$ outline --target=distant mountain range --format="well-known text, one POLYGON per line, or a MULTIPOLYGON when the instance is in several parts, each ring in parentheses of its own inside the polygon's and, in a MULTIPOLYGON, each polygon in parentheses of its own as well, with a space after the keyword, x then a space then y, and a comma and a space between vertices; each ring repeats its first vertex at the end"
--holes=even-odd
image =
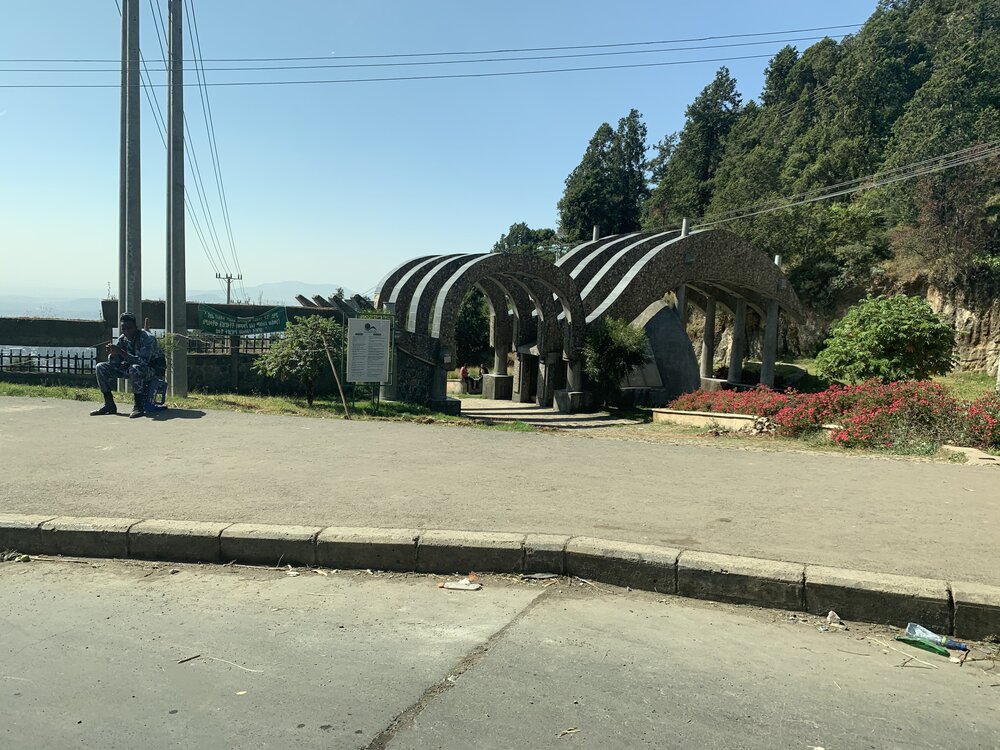
MULTIPOLYGON (((0 317, 44 317, 89 320, 98 320, 101 316, 101 300, 96 297, 45 296, 0 295, 0 317)), ((321 284, 287 281, 245 287, 245 294, 241 294, 242 290, 234 289, 234 299, 248 299, 253 304, 265 304, 297 306, 296 294, 301 294, 310 297, 317 294, 325 296, 333 295, 339 285, 335 283, 321 284)), ((224 290, 218 288, 207 290, 189 290, 187 296, 189 301, 213 303, 225 303, 226 296, 224 290)), ((345 294, 350 297, 355 292, 345 288, 345 294)))

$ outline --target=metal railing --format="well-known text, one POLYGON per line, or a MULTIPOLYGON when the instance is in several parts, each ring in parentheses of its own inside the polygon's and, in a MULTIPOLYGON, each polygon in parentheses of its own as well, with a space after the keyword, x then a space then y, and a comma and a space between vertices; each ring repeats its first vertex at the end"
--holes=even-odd
POLYGON ((11 348, 0 351, 0 372, 6 372, 22 374, 52 374, 93 375, 96 363, 96 351, 89 354, 71 354, 55 350, 47 351, 34 351, 11 348))

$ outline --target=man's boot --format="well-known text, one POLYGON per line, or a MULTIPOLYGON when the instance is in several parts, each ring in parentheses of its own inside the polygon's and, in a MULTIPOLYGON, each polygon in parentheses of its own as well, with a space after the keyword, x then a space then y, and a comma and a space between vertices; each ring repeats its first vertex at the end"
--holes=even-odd
POLYGON ((117 414, 117 409, 110 390, 105 392, 102 392, 104 399, 104 405, 98 409, 94 410, 90 413, 91 416, 112 415, 117 414))
POLYGON ((134 406, 129 416, 131 418, 136 418, 144 416, 145 412, 144 408, 145 394, 135 393, 134 396, 134 406))

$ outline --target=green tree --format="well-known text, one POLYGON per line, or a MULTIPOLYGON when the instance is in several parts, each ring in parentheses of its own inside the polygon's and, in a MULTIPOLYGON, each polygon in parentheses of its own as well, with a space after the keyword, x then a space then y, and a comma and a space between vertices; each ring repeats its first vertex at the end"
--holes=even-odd
POLYGON ((581 162, 566 179, 564 194, 558 203, 560 234, 570 242, 590 239, 593 226, 598 226, 603 236, 633 231, 640 228, 643 205, 648 193, 646 175, 647 163, 645 158, 647 129, 639 112, 633 108, 627 116, 620 119, 616 131, 607 123, 602 123, 589 143, 581 162))
POLYGON ((661 141, 671 147, 668 159, 661 152, 657 159, 667 162, 662 178, 651 193, 645 214, 648 226, 678 225, 683 217, 700 217, 710 203, 714 174, 723 157, 725 140, 739 117, 742 107, 741 97, 736 88, 736 82, 726 67, 721 67, 711 82, 687 108, 685 124, 674 145, 671 140, 661 141))
POLYGON ((316 381, 322 372, 330 367, 330 358, 335 362, 340 361, 343 335, 343 327, 334 319, 316 315, 308 315, 289 320, 283 337, 272 341, 266 352, 258 357, 253 366, 254 370, 266 376, 283 381, 291 380, 300 382, 304 387, 308 406, 313 406, 316 381))
POLYGON ((483 362, 489 351, 489 330, 490 316, 489 307, 485 296, 477 287, 472 287, 463 299, 456 321, 455 335, 456 363, 476 366, 483 362))
POLYGON ((602 317, 588 327, 583 353, 584 359, 584 371, 602 404, 620 392, 622 380, 635 369, 648 363, 650 359, 648 352, 648 339, 644 330, 620 319, 602 317))
POLYGON ((923 380, 933 375, 948 373, 952 369, 955 344, 955 330, 932 311, 925 299, 903 295, 873 297, 869 295, 850 309, 834 327, 816 361, 818 371, 823 376, 854 383, 872 379, 888 382, 904 380, 923 380))
POLYGON ((559 255, 562 247, 557 239, 555 230, 550 228, 532 229, 524 222, 519 222, 511 225, 507 232, 501 235, 500 239, 492 246, 491 253, 505 253, 532 256, 554 261, 559 255))

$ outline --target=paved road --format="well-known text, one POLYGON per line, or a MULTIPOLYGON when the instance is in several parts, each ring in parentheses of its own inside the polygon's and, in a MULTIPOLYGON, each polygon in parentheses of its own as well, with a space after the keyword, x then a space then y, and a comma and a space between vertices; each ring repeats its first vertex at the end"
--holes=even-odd
POLYGON ((710 604, 566 582, 522 583, 487 576, 479 593, 438 590, 434 577, 345 574, 286 576, 283 571, 232 567, 158 566, 146 563, 38 561, 0 564, 0 745, 12 748, 312 748, 620 748, 880 748, 994 748, 1000 733, 995 675, 983 671, 986 661, 959 666, 925 652, 907 651, 937 668, 923 666, 869 639, 891 643, 892 633, 866 626, 830 634, 782 613, 710 604))
POLYGON ((0 397, 0 446, 5 478, 0 487, 0 512, 328 525, 567 533, 868 570, 989 583, 1000 580, 996 535, 1000 514, 1000 472, 993 468, 803 453, 791 453, 592 439, 574 434, 530 434, 451 426, 258 416, 227 412, 170 412, 167 420, 87 417, 91 404, 67 401, 0 397))

